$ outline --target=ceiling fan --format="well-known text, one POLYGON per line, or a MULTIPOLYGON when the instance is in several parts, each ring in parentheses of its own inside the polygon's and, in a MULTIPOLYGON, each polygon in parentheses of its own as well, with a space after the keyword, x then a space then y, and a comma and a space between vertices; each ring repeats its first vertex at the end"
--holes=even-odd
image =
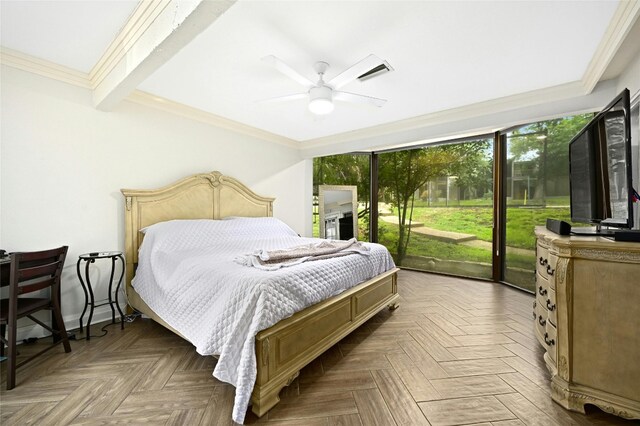
POLYGON ((383 106, 387 101, 383 99, 341 91, 338 89, 356 79, 364 80, 384 72, 393 70, 387 62, 371 54, 327 82, 324 81, 324 74, 329 67, 328 63, 321 61, 315 63, 314 69, 318 75, 318 81, 314 82, 302 75, 278 58, 272 55, 267 56, 261 59, 279 71, 307 88, 307 92, 281 96, 265 100, 265 102, 276 102, 303 99, 309 99, 308 107, 311 112, 318 115, 330 114, 334 109, 333 100, 370 105, 377 107, 383 106))

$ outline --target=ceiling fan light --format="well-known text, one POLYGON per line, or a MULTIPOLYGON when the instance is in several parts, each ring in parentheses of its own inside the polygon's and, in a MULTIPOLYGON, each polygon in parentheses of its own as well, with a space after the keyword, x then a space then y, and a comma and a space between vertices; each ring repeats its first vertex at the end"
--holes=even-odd
POLYGON ((311 112, 317 115, 325 115, 331 113, 334 109, 333 98, 332 93, 332 89, 323 85, 322 85, 311 88, 309 91, 309 102, 308 107, 311 112))
POLYGON ((329 99, 321 98, 311 99, 308 105, 309 110, 313 113, 317 115, 325 115, 330 113, 334 110, 334 106, 333 102, 329 99))

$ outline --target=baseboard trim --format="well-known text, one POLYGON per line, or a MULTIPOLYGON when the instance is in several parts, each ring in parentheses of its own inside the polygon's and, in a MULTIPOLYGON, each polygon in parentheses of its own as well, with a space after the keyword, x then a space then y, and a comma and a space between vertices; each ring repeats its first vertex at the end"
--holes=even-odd
MULTIPOLYGON (((17 333, 17 340, 20 345, 23 340, 30 338, 45 338, 51 336, 51 333, 42 327, 32 322, 31 324, 18 328, 17 333)), ((95 308, 92 320, 92 328, 94 328, 93 335, 95 332, 95 325, 105 321, 110 321, 112 317, 111 309, 107 306, 95 308)), ((79 313, 72 316, 70 315, 64 317, 65 326, 68 333, 73 333, 74 331, 79 329, 79 313)), ((85 313, 83 320, 83 327, 85 327, 88 320, 88 313, 85 313)), ((42 321, 47 325, 51 326, 51 321, 42 321)), ((119 321, 119 313, 116 311, 116 321, 119 321)))

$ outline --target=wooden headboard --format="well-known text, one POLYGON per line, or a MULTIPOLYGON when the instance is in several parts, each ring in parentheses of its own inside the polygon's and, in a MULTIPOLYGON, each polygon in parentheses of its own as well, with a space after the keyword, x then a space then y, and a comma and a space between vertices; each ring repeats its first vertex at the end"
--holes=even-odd
POLYGON ((142 242, 143 236, 141 229, 159 222, 177 219, 219 219, 230 216, 259 217, 273 216, 273 198, 262 197, 256 194, 243 184, 233 178, 223 175, 219 171, 197 174, 185 178, 173 184, 154 190, 142 190, 122 189, 121 191, 125 197, 125 253, 127 276, 126 284, 129 288, 138 260, 138 250, 142 242))

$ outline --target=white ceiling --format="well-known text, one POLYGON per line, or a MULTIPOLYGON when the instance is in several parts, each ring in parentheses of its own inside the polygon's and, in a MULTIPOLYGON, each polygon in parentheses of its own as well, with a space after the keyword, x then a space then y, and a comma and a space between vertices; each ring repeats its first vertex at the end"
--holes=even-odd
MULTIPOLYGON (((476 103, 579 81, 585 75, 618 5, 618 1, 266 1, 240 0, 137 87, 142 91, 294 140, 303 141, 344 133, 476 103), (388 61, 396 70, 364 82, 354 81, 341 90, 387 99, 387 104, 380 108, 337 103, 334 113, 319 118, 308 112, 304 100, 265 105, 257 100, 306 91, 300 86, 260 60, 271 53, 314 81, 313 63, 321 59, 331 64, 326 76, 327 80, 372 53, 388 61)), ((125 1, 1 1, 1 46, 88 73, 134 10, 137 2, 125 1)))
POLYGON ((0 41, 3 46, 80 71, 88 73, 100 58, 109 44, 116 36, 139 2, 122 0, 112 1, 99 0, 83 1, 69 1, 47 0, 43 1, 11 0, 0 0, 0 41))

